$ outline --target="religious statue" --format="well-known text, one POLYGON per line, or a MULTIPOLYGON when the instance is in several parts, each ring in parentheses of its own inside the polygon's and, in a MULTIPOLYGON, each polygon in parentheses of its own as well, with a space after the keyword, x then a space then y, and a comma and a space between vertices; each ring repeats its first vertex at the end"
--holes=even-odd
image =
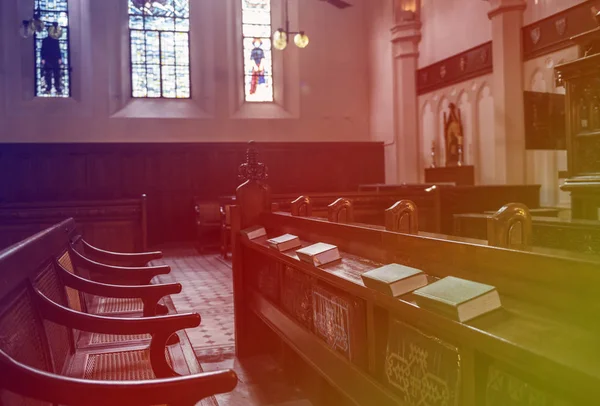
POLYGON ((448 115, 445 111, 444 114, 444 132, 446 155, 446 166, 462 166, 463 139, 463 130, 460 113, 460 109, 458 109, 454 103, 450 103, 449 107, 450 111, 448 115))
POLYGON ((265 75, 264 62, 265 56, 264 52, 262 48, 262 40, 259 38, 255 38, 252 42, 253 48, 250 55, 251 60, 252 72, 250 91, 249 93, 252 95, 256 93, 258 86, 265 83, 265 75))
POLYGON ((45 91, 48 95, 51 91, 53 84, 57 94, 62 93, 61 70, 63 66, 62 56, 59 39, 62 34, 62 28, 55 23, 48 27, 48 35, 42 40, 41 51, 41 60, 43 75, 46 87, 45 91), (54 83, 51 82, 54 78, 54 83))

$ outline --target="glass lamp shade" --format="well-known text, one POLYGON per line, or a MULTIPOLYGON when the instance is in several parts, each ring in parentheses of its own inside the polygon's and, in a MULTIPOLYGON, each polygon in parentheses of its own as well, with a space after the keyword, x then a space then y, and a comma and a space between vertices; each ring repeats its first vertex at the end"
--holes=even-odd
POLYGON ((299 33, 295 35, 294 40, 295 44, 300 48, 305 48, 309 43, 309 39, 307 35, 303 33, 299 33))
POLYGON ((282 30, 278 30, 274 32, 273 37, 273 45, 276 49, 281 50, 285 49, 287 46, 287 34, 282 30))

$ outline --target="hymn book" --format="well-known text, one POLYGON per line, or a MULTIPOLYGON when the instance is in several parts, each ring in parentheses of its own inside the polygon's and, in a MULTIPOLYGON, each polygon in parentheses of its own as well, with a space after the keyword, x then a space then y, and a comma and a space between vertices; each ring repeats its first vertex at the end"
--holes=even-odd
POLYGON ((301 246, 301 242, 297 236, 290 234, 286 234, 267 240, 269 246, 276 249, 281 252, 286 251, 290 249, 296 248, 301 246))
POLYGON ((495 287, 488 285, 454 277, 448 276, 429 285, 414 291, 416 301, 419 306, 445 315, 461 322, 467 321, 501 307, 500 297, 495 287))
POLYGON ((249 240, 252 240, 266 235, 266 231, 264 227, 260 226, 253 226, 240 231, 242 234, 246 235, 249 240))
POLYGON ((403 265, 392 263, 369 271, 362 274, 361 277, 365 286, 391 296, 396 297, 412 291, 424 286, 428 283, 426 274, 420 270, 403 265))
POLYGON ((314 265, 315 266, 320 266, 341 259, 337 246, 324 243, 317 243, 298 250, 296 252, 300 260, 314 265))

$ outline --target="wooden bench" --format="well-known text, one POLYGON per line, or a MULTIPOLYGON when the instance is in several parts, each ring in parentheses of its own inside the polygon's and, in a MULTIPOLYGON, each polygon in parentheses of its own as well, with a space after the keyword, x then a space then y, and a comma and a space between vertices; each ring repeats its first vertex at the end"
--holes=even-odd
MULTIPOLYGON (((532 218, 532 246, 591 254, 600 254, 600 222, 592 220, 564 219, 552 217, 533 217, 532 218)), ((471 213, 454 215, 454 228, 453 235, 470 238, 476 238, 487 242, 487 222, 490 215, 482 213, 471 213)))
MULTIPOLYGON (((327 218, 329 204, 340 198, 344 198, 352 202, 354 222, 381 226, 385 224, 385 210, 400 200, 409 200, 415 203, 418 208, 418 222, 420 231, 450 235, 453 233, 453 215, 458 213, 481 212, 488 210, 497 210, 506 203, 517 202, 525 204, 532 209, 539 207, 539 185, 508 185, 456 186, 444 183, 440 184, 380 185, 363 185, 360 192, 307 193, 303 194, 271 194, 271 200, 279 211, 291 212, 291 203, 301 195, 310 197, 313 217, 327 218)), ((220 202, 222 208, 236 203, 235 196, 222 196, 220 202)), ((223 226, 223 230, 230 230, 223 226)), ((226 236, 221 239, 226 240, 226 236)))
MULTIPOLYGON (((59 260, 67 253, 72 253, 71 238, 76 232, 74 220, 68 219, 0 252, 0 401, 5 406, 23 404, 24 397, 65 405, 139 405, 172 404, 190 405, 207 396, 232 390, 238 381, 233 371, 202 373, 184 329, 198 326, 201 322, 199 314, 181 314, 153 317, 119 318, 88 314, 77 310, 77 295, 71 296, 67 291, 75 290, 101 296, 126 297, 138 298, 150 305, 166 294, 181 288, 178 284, 126 286, 94 282, 71 273, 62 267, 59 260), (179 340, 169 339, 176 334, 179 340)), ((135 268, 122 268, 121 272, 130 272, 139 275, 135 268)))
POLYGON ((105 249, 128 252, 145 251, 147 247, 147 197, 143 195, 138 199, 92 200, 84 201, 66 201, 23 203, 6 203, 0 205, 0 249, 15 243, 59 222, 70 217, 75 219, 80 232, 84 234, 89 242, 105 249))
POLYGON ((506 406, 520 404, 573 405, 594 404, 600 397, 600 358, 597 287, 600 282, 600 262, 575 255, 563 258, 394 232, 263 210, 269 203, 250 180, 250 188, 238 187, 238 205, 232 207, 233 263, 237 355, 242 358, 260 352, 275 352, 281 347, 280 358, 289 373, 297 376, 299 382, 314 382, 310 377, 317 374, 342 397, 336 404, 371 405, 408 405, 425 404, 506 406), (450 275, 497 286, 504 308, 464 323, 460 323, 419 307, 411 293, 395 299, 365 287, 360 274, 393 261, 418 268, 428 274, 430 282, 450 275), (338 245, 343 261, 328 266, 316 267, 300 261, 293 250, 281 253, 269 247, 265 239, 288 233, 299 236, 304 246, 318 241, 338 245), (267 236, 249 241, 239 230, 257 223, 267 228, 267 236))

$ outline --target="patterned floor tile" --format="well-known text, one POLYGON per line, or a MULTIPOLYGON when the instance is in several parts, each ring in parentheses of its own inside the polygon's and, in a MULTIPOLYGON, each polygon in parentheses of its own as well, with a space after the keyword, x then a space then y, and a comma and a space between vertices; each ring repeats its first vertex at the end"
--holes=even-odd
POLYGON ((178 313, 189 312, 198 312, 201 316, 201 326, 186 331, 203 370, 210 371, 232 367, 238 375, 239 381, 235 391, 213 397, 220 406, 231 406, 242 405, 247 406, 286 405, 311 406, 310 402, 304 399, 299 391, 285 382, 276 364, 269 358, 238 360, 235 356, 234 348, 235 342, 234 331, 233 291, 231 261, 222 259, 218 254, 199 255, 193 246, 163 247, 164 259, 153 261, 155 265, 169 265, 172 269, 171 274, 158 276, 158 281, 162 283, 178 282, 182 284, 182 293, 170 296, 178 313))

